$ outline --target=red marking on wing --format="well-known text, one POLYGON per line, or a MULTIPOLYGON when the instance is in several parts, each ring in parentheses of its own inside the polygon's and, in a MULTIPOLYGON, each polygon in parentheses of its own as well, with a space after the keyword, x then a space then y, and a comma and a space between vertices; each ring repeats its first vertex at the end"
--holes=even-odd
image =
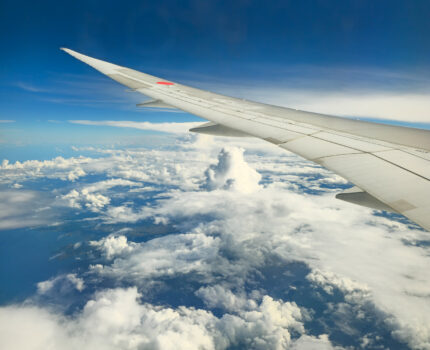
POLYGON ((157 82, 157 84, 164 85, 175 85, 171 82, 170 82, 161 81, 157 82))

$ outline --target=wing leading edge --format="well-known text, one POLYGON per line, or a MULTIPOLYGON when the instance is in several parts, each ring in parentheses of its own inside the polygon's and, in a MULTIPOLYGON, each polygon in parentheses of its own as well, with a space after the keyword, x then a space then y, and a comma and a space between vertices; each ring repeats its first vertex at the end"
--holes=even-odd
POLYGON ((199 128, 201 132, 220 134, 224 132, 229 136, 254 136, 265 140, 317 163, 337 173, 356 185, 354 190, 338 195, 338 198, 377 209, 390 210, 404 215, 424 228, 430 231, 430 131, 340 118, 259 103, 230 97, 190 87, 86 56, 68 49, 62 49, 66 52, 120 83, 134 90, 150 97, 161 104, 174 107, 206 119, 213 123, 199 128))

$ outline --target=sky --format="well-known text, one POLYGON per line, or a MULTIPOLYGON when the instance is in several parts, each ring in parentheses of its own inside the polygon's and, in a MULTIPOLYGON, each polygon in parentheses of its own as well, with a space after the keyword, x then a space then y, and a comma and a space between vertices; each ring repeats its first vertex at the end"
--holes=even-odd
POLYGON ((428 15, 430 4, 426 1, 333 1, 270 1, 263 5, 257 1, 133 1, 119 2, 78 1, 58 3, 54 1, 28 2, 4 0, 0 5, 0 44, 4 48, 0 60, 0 114, 2 137, 8 143, 46 143, 85 142, 89 135, 103 143, 113 135, 109 128, 103 130, 68 124, 67 120, 194 121, 200 120, 187 114, 170 114, 139 110, 134 106, 146 98, 125 89, 60 51, 59 47, 68 47, 82 53, 187 84, 241 97, 325 113, 366 118, 386 119, 394 122, 428 128, 430 69, 428 59, 430 52, 428 15))
POLYGON ((133 93, 58 49, 63 46, 97 58, 190 85, 234 96, 316 112, 430 129, 429 1, 420 1, 90 1, 0 1, 0 6, 0 291, 0 345, 1 349, 164 349, 267 349, 324 350, 359 349, 430 349, 430 241, 428 233, 402 216, 337 201, 335 195, 353 185, 338 175, 265 141, 249 138, 223 138, 187 132, 204 120, 180 111, 135 108, 147 97, 133 93))

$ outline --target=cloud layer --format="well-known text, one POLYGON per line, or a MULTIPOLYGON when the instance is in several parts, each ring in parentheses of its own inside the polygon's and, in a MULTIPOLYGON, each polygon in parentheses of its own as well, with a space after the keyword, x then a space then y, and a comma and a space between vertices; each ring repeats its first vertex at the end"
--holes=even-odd
POLYGON ((136 288, 106 290, 96 294, 94 298, 87 302, 80 314, 73 317, 63 317, 37 307, 7 307, 0 309, 1 336, 0 341, 1 348, 28 349, 120 349, 226 349, 230 347, 242 347, 256 349, 282 349, 292 345, 299 349, 309 348, 309 344, 322 345, 327 349, 332 349, 326 335, 318 337, 302 336, 304 332, 302 320, 306 317, 294 303, 276 301, 267 296, 250 311, 241 312, 237 314, 226 314, 220 318, 207 311, 184 307, 172 309, 139 302, 140 296, 136 288), (296 341, 291 339, 291 332, 295 334, 296 341))
MULTIPOLYGON (((38 284, 39 296, 23 304, 0 308, 0 324, 5 332, 0 338, 4 348, 28 348, 53 344, 55 348, 173 348, 177 347, 223 349, 231 347, 276 349, 288 347, 296 349, 372 346, 410 347, 418 349, 430 348, 429 269, 429 253, 427 233, 417 229, 406 221, 336 200, 332 194, 348 185, 342 178, 277 148, 250 139, 230 140, 198 136, 177 138, 177 149, 92 149, 93 157, 56 158, 49 161, 3 162, 0 175, 2 185, 15 196, 27 194, 31 182, 40 179, 59 180, 62 185, 52 188, 52 207, 69 209, 101 236, 76 244, 75 251, 83 250, 89 267, 50 278, 38 284), (55 294, 77 293, 81 299, 80 307, 68 316, 54 306, 55 294), (163 228, 162 235, 141 234, 150 227, 163 228), (17 338, 25 324, 27 335, 17 338), (9 188, 19 183, 22 188, 9 188)), ((35 203, 31 195, 26 201, 35 203)))

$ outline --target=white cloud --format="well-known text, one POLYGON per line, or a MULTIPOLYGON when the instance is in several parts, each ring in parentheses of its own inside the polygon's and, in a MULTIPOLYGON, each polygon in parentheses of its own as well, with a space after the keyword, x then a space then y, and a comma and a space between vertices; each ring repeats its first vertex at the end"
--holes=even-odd
POLYGON ((7 183, 18 181, 24 181, 28 179, 33 179, 45 177, 50 178, 58 178, 64 180, 74 181, 80 177, 85 176, 86 174, 82 167, 91 163, 92 159, 85 157, 70 158, 66 159, 62 157, 57 157, 53 159, 41 161, 35 160, 30 160, 22 162, 18 161, 11 163, 6 159, 3 160, 0 169, 0 181, 7 183))
POLYGON ((33 92, 45 92, 49 91, 45 89, 25 82, 17 82, 15 85, 20 88, 26 91, 33 92))
POLYGON ((157 123, 145 122, 123 121, 101 121, 79 120, 70 120, 69 122, 76 124, 88 125, 101 126, 107 126, 127 128, 133 128, 143 130, 151 130, 164 132, 169 133, 186 133, 192 128, 202 125, 202 122, 175 122, 157 123))
POLYGON ((93 175, 100 175, 125 179, 150 182, 156 184, 177 186, 183 189, 198 189, 202 173, 219 153, 219 144, 229 142, 236 147, 241 144, 245 144, 247 149, 274 155, 286 154, 276 147, 258 140, 244 139, 237 141, 230 141, 224 138, 215 138, 204 135, 187 135, 182 139, 178 139, 178 150, 166 150, 130 149, 126 150, 96 149, 86 149, 103 155, 99 158, 79 157, 66 158, 58 157, 50 160, 42 161, 33 160, 22 162, 9 163, 7 159, 3 160, 0 170, 0 182, 11 184, 18 181, 22 182, 39 178, 58 178, 64 180, 76 180, 76 176, 93 175))
POLYGON ((92 244, 97 246, 104 251, 105 255, 110 258, 115 257, 111 265, 92 265, 92 272, 104 276, 114 277, 120 279, 130 279, 135 283, 140 280, 139 285, 143 287, 149 278, 164 276, 172 276, 178 274, 184 274, 192 272, 206 272, 210 267, 212 262, 217 259, 218 248, 220 243, 218 238, 210 237, 200 233, 179 235, 168 236, 142 243, 128 243, 126 239, 121 236, 111 237, 92 244))
POLYGON ((81 209, 83 203, 85 207, 94 212, 98 212, 111 201, 109 198, 103 195, 90 193, 85 190, 81 191, 73 190, 68 193, 67 195, 61 196, 61 200, 65 202, 69 207, 77 209, 81 209))
POLYGON ((175 309, 139 303, 140 296, 136 288, 105 290, 96 294, 94 299, 88 301, 82 311, 73 316, 65 317, 48 310, 32 306, 10 306, 0 308, 0 347, 6 349, 83 349, 164 349, 225 349, 230 346, 239 346, 251 349, 278 349, 297 344, 297 349, 304 348, 301 344, 315 343, 328 345, 329 341, 323 336, 316 338, 305 335, 302 322, 306 317, 294 303, 277 301, 268 296, 263 297, 262 302, 254 310, 235 314, 226 314, 218 318, 208 311, 182 307, 175 309), (291 331, 301 336, 296 340, 291 340, 291 331))
POLYGON ((74 181, 78 179, 78 178, 86 175, 85 171, 80 167, 76 167, 68 173, 67 178, 70 181, 74 181))
POLYGON ((340 350, 344 348, 337 346, 333 346, 330 341, 326 334, 322 334, 321 336, 315 337, 304 335, 297 340, 291 347, 292 350, 312 350, 316 349, 321 350, 340 350))
POLYGON ((15 122, 15 120, 0 120, 0 123, 11 123, 15 122))
MULTIPOLYGON (((133 208, 123 205, 119 206, 114 206, 108 207, 104 214, 103 220, 108 224, 113 223, 134 223, 141 220, 148 218, 151 214, 152 210, 146 207, 142 208, 139 211, 135 211, 133 208)), ((166 220, 163 221, 166 222, 166 220)))
POLYGON ((132 181, 116 178, 115 179, 111 179, 97 182, 83 187, 82 191, 85 191, 86 193, 90 193, 102 191, 106 191, 108 189, 118 186, 136 187, 140 187, 143 185, 140 183, 132 181))
POLYGON ((85 288, 84 279, 80 278, 75 274, 68 274, 64 275, 61 275, 51 279, 37 283, 37 292, 40 294, 46 294, 52 291, 53 288, 70 289, 75 289, 80 292, 85 288))
POLYGON ((321 271, 315 268, 312 272, 307 275, 307 279, 315 284, 320 286, 329 294, 333 294, 334 288, 335 288, 341 291, 349 297, 359 294, 361 298, 370 296, 369 289, 365 284, 359 283, 348 278, 338 276, 332 272, 326 271, 321 271))
POLYGON ((293 330, 300 334, 304 334, 304 328, 302 322, 306 317, 295 303, 275 301, 270 296, 264 296, 260 305, 256 310, 246 311, 239 314, 240 318, 235 317, 223 316, 227 321, 230 334, 233 339, 233 344, 236 342, 245 342, 247 348, 267 348, 278 349, 287 348, 291 342, 291 335, 290 331, 293 330))
MULTIPOLYGON (((370 68, 360 69, 353 67, 319 67, 303 65, 294 67, 280 67, 276 70, 277 76, 275 80, 267 81, 265 77, 273 75, 273 71, 265 73, 263 79, 239 84, 234 80, 228 81, 205 77, 208 83, 202 85, 206 89, 219 92, 223 94, 266 103, 325 114, 353 117, 362 117, 384 119, 408 122, 430 123, 429 111, 430 107, 429 77, 428 72, 413 72, 391 71, 370 68)), ((197 84, 202 86, 201 77, 197 84)), ((262 71, 261 67, 251 69, 262 71)))
MULTIPOLYGON (((430 343, 429 274, 429 248, 413 246, 414 242, 428 240, 428 233, 411 229, 404 224, 374 214, 371 210, 334 200, 331 189, 320 186, 329 184, 336 190, 345 184, 344 180, 291 154, 249 139, 228 141, 216 138, 186 137, 179 140, 178 150, 100 150, 104 157, 91 159, 79 158, 55 161, 51 168, 46 164, 31 161, 22 168, 23 163, 13 165, 6 163, 3 170, 16 175, 14 182, 33 172, 45 176, 66 176, 77 165, 88 174, 98 173, 108 177, 118 177, 115 181, 145 181, 162 190, 161 198, 150 197, 157 202, 143 206, 124 202, 115 207, 107 200, 99 208, 92 199, 84 196, 82 190, 86 189, 86 194, 108 197, 109 183, 101 182, 81 186, 78 181, 70 185, 74 188, 77 206, 93 208, 106 223, 133 222, 143 219, 151 219, 158 223, 174 222, 181 233, 152 239, 144 243, 132 242, 120 233, 98 241, 94 245, 107 260, 91 268, 90 277, 108 277, 120 284, 137 285, 142 292, 150 290, 157 280, 180 275, 197 274, 201 284, 196 295, 210 307, 220 307, 228 311, 235 327, 244 335, 251 330, 258 333, 249 319, 255 311, 259 312, 256 319, 272 320, 262 314, 260 299, 247 295, 243 290, 251 272, 263 267, 268 258, 275 257, 287 262, 298 261, 306 263, 312 271, 308 276, 309 282, 330 294, 336 290, 345 295, 345 304, 333 306, 333 312, 345 325, 345 329, 350 326, 346 317, 355 317, 354 310, 365 304, 371 304, 395 337, 415 348, 428 348, 430 343), (230 151, 225 151, 221 158, 230 162, 224 167, 213 166, 220 149, 227 142, 234 147, 241 143, 249 149, 244 156, 231 157, 230 151), (242 172, 248 179, 241 183, 259 187, 258 191, 237 191, 225 185, 230 177, 240 182, 242 172), (208 178, 204 176, 205 169, 212 169, 213 180, 219 184, 218 190, 206 191, 208 178), (303 188, 323 194, 316 196, 303 193, 303 188), (205 152, 199 152, 197 146, 205 146, 205 152)), ((309 348, 312 343, 329 346, 324 338, 307 338, 303 336, 301 342, 309 348)), ((174 309, 164 308, 162 313, 177 314, 179 320, 192 309, 174 309)), ((283 330, 275 327, 272 333, 277 342, 288 339, 283 330)), ((232 335, 227 341, 235 343, 232 335)))
POLYGON ((202 287, 196 291, 196 295, 204 301, 206 305, 210 308, 214 308, 218 307, 229 311, 233 311, 248 310, 256 308, 256 303, 254 299, 249 299, 245 293, 235 294, 229 289, 226 288, 221 285, 217 284, 212 286, 202 287))
MULTIPOLYGON (((359 91, 339 92, 307 90, 285 89, 280 88, 276 90, 272 89, 262 91, 249 91, 250 95, 271 104, 279 105, 323 114, 354 117, 362 117, 384 119, 408 122, 430 123, 430 118, 428 112, 430 109, 430 93, 416 93, 368 91, 364 92, 359 91)), ((248 95, 247 98, 253 98, 248 95)))
POLYGON ((243 149, 227 147, 222 149, 218 157, 218 163, 210 166, 205 172, 206 180, 205 187, 210 190, 219 189, 230 189, 241 192, 247 193, 256 191, 260 188, 259 183, 261 175, 249 166, 243 159, 243 149))
POLYGON ((65 202, 69 206, 73 208, 80 209, 84 207, 94 212, 98 212, 110 203, 110 198, 98 192, 103 192, 111 188, 118 186, 141 187, 140 183, 122 179, 108 179, 110 180, 101 181, 85 186, 78 190, 74 189, 65 195, 59 196, 60 202, 65 202))
MULTIPOLYGON (((275 87, 271 86, 252 88, 235 86, 222 87, 223 92, 228 95, 239 95, 250 100, 254 100, 276 105, 324 114, 351 117, 359 117, 392 120, 415 123, 430 123, 430 118, 428 112, 430 108, 430 93, 421 91, 411 92, 369 89, 369 90, 332 91, 328 90, 300 89, 282 86, 275 87)), ((200 126, 203 123, 159 123, 124 121, 101 121, 75 120, 70 122, 87 125, 103 125, 134 128, 145 130, 153 130, 174 133, 186 133, 190 128, 200 126)))
POLYGON ((51 211, 40 212, 40 208, 44 208, 49 202, 42 193, 34 191, 22 190, 16 189, 18 190, 8 190, 0 191, 0 230, 42 225, 43 224, 47 224, 51 222, 53 215, 51 211), (38 206, 35 206, 35 202, 37 202, 38 206))
POLYGON ((127 241, 127 237, 120 235, 110 235, 103 238, 99 241, 90 241, 90 245, 98 247, 103 251, 107 259, 111 259, 117 256, 119 256, 125 253, 129 253, 135 248, 135 243, 131 242, 130 245, 127 241))
MULTIPOLYGON (((212 283, 214 275, 227 276, 241 287, 249 271, 264 264, 266 255, 278 256, 287 261, 304 261, 314 270, 307 279, 331 293, 335 287, 344 294, 349 303, 371 303, 385 315, 385 324, 393 330, 393 335, 417 348, 425 348, 430 341, 428 324, 430 323, 427 299, 430 277, 426 268, 430 264, 425 248, 406 246, 404 242, 425 238, 425 232, 408 230, 406 226, 382 217, 373 216, 372 211, 335 200, 331 195, 311 196, 289 190, 280 183, 270 183, 257 192, 245 193, 228 189, 213 191, 174 191, 167 193, 168 199, 159 200, 155 207, 134 210, 129 207, 110 207, 106 214, 113 221, 134 221, 147 218, 155 218, 164 222, 172 221, 181 222, 182 228, 191 233, 154 239, 144 244, 139 244, 125 255, 118 256, 113 263, 94 267, 92 272, 120 279, 132 276, 134 283, 159 277, 198 272, 207 283, 212 283), (219 253, 227 249, 235 258, 233 263, 219 253)), ((230 307, 235 302, 245 307, 238 295, 224 294, 214 287, 201 290, 198 294, 208 305, 230 307)), ((318 174, 318 168, 309 167, 309 174, 318 174)), ((344 181, 326 175, 334 183, 344 181)), ((264 168, 274 171, 274 164, 264 168)))
POLYGON ((124 180, 146 181, 154 184, 179 186, 185 189, 198 188, 199 184, 196 183, 196 174, 200 176, 203 169, 207 167, 212 154, 203 154, 195 146, 189 147, 197 137, 192 134, 187 142, 177 150, 159 150, 137 149, 122 150, 100 149, 91 148, 91 152, 98 152, 102 156, 98 158, 81 157, 64 158, 58 157, 51 160, 41 161, 33 160, 22 162, 9 163, 7 159, 3 160, 0 170, 0 182, 8 184, 41 178, 58 178, 64 180, 74 179, 78 175, 84 177, 83 173, 90 175, 102 175, 108 178, 120 178, 124 180), (187 162, 187 166, 181 166, 187 162), (78 168, 83 170, 76 170, 78 168))

